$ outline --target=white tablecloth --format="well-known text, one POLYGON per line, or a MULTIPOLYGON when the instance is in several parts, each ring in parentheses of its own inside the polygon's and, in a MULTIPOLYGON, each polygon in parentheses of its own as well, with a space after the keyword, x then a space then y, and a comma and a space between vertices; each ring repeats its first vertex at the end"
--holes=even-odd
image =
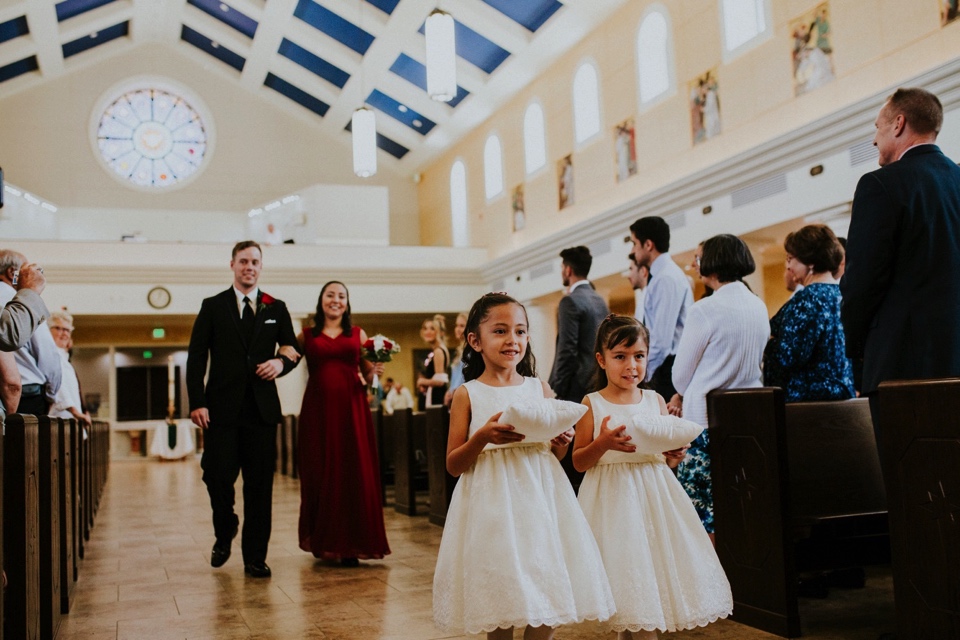
POLYGON ((188 419, 181 419, 176 421, 176 447, 170 448, 168 434, 168 425, 164 422, 159 423, 155 428, 149 453, 153 456, 157 456, 166 459, 181 459, 195 451, 194 434, 194 424, 188 419))

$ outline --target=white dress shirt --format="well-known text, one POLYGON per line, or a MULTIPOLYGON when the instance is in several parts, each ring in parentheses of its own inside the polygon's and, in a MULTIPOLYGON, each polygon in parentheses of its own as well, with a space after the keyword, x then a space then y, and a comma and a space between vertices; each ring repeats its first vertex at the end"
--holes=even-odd
POLYGON ((74 368, 69 361, 69 354, 66 349, 57 348, 61 358, 62 374, 61 386, 56 395, 56 400, 51 407, 49 415, 66 419, 76 417, 66 409, 73 406, 77 411, 82 412, 82 401, 80 396, 79 381, 74 368))
POLYGON ((646 380, 650 380, 654 373, 669 355, 675 354, 683 331, 687 311, 693 304, 692 290, 684 272, 672 259, 669 253, 661 253, 650 266, 650 280, 645 292, 644 309, 645 324, 650 333, 650 339, 646 375, 646 380))
MULTIPOLYGON (((48 326, 45 322, 38 326, 28 342, 21 348, 14 352, 21 378, 21 385, 36 384, 45 385, 45 395, 48 401, 54 402, 61 384, 62 368, 58 350, 48 326)), ((13 299, 17 292, 12 286, 5 282, 0 281, 0 305, 4 306, 13 299)))
POLYGON ((411 409, 415 407, 411 393, 405 386, 398 392, 395 386, 389 391, 382 404, 385 413, 392 415, 397 409, 411 409))
POLYGON ((566 293, 568 295, 574 291, 578 287, 584 285, 590 286, 590 280, 584 279, 576 282, 569 286, 566 293))
POLYGON ((635 307, 635 311, 634 315, 638 322, 642 324, 644 323, 644 317, 645 289, 634 289, 635 307))
POLYGON ((753 388, 762 386, 761 365, 764 349, 771 333, 765 304, 741 282, 733 282, 720 287, 710 296, 699 301, 690 308, 673 367, 672 379, 677 392, 683 396, 683 417, 707 428, 706 395, 714 389, 753 388))
POLYGON ((255 317, 257 310, 257 305, 258 287, 254 287, 248 294, 241 293, 234 285, 233 290, 237 299, 237 304, 240 317, 242 318, 245 304, 243 301, 244 297, 250 298, 250 305, 255 317))

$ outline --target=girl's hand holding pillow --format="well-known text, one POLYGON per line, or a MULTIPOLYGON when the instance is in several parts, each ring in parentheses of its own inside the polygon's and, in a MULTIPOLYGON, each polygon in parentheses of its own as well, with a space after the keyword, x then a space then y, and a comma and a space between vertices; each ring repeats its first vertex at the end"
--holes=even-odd
POLYGON ((612 450, 630 453, 635 452, 637 448, 635 444, 631 443, 631 436, 625 433, 627 428, 626 425, 621 425, 612 429, 607 426, 612 416, 606 416, 603 420, 601 424, 599 433, 594 441, 598 443, 597 445, 601 450, 606 451, 612 450))
POLYGON ((477 431, 474 437, 476 437, 489 444, 500 445, 516 443, 524 440, 525 436, 516 432, 515 428, 511 425, 499 422, 504 412, 500 412, 491 417, 483 427, 477 431))

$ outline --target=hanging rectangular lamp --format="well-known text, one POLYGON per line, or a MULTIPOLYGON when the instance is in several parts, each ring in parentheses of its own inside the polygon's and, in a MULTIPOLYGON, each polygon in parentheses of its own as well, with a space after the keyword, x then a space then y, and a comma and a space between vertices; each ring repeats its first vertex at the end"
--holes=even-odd
POLYGON ((454 19, 447 13, 436 8, 427 18, 425 26, 426 48, 427 92, 432 99, 445 102, 452 100, 457 94, 456 71, 456 53, 454 19))
POLYGON ((356 110, 352 117, 352 134, 354 171, 357 176, 365 178, 375 175, 377 171, 377 156, 375 115, 372 110, 362 107, 356 110))

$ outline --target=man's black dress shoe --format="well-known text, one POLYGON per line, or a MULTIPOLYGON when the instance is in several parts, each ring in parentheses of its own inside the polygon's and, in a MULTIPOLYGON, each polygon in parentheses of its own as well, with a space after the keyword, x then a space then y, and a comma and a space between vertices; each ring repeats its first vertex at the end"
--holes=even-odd
POLYGON ((211 567, 218 568, 224 565, 231 555, 232 540, 237 536, 238 528, 235 526, 230 540, 223 544, 219 542, 215 543, 212 549, 211 556, 211 567))
POLYGON ((245 564, 245 573, 253 577, 258 578, 271 577, 272 573, 270 567, 265 562, 262 561, 256 562, 245 564))

